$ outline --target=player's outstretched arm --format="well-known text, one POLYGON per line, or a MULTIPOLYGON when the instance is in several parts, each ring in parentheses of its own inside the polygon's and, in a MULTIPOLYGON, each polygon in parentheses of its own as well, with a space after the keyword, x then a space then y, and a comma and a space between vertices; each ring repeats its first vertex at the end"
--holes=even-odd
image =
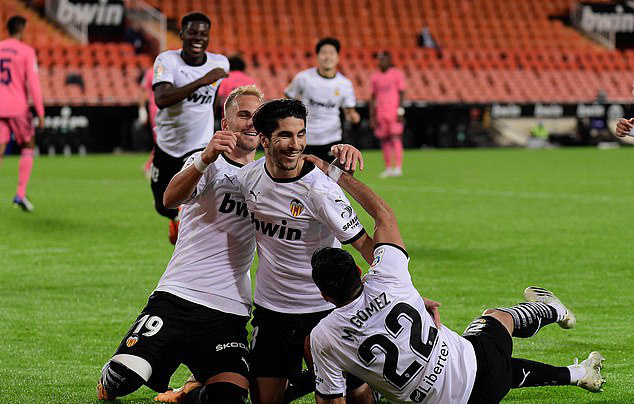
POLYGON ((237 138, 237 134, 229 131, 218 131, 214 135, 209 143, 200 155, 197 155, 186 167, 173 177, 165 191, 163 198, 163 204, 168 208, 175 209, 190 198, 196 189, 198 183, 209 165, 216 161, 219 155, 224 152, 231 153, 236 146, 237 138))
POLYGON ((173 105, 183 100, 196 90, 201 87, 212 84, 218 80, 227 77, 227 74, 225 70, 221 68, 215 68, 200 78, 182 87, 176 87, 172 84, 167 82, 161 82, 154 85, 154 95, 156 105, 160 108, 165 108, 173 105))
POLYGON ((375 230, 373 238, 373 243, 389 243, 394 244, 404 249, 405 247, 398 227, 398 223, 394 212, 384 200, 368 187, 360 181, 336 167, 329 165, 324 161, 312 155, 306 155, 305 158, 326 173, 332 178, 337 180, 337 183, 357 201, 361 206, 375 221, 375 230))

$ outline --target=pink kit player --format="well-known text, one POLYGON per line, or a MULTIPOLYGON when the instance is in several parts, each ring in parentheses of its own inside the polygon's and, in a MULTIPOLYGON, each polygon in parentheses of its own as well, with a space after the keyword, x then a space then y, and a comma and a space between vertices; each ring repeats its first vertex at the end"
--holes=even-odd
POLYGON ((385 171, 380 174, 382 178, 402 175, 402 169, 403 147, 402 142, 404 110, 402 106, 404 96, 405 84, 402 72, 391 64, 391 55, 387 52, 383 52, 378 55, 380 71, 374 73, 371 78, 372 98, 370 109, 371 125, 374 130, 375 136, 380 140, 385 162, 385 171))
POLYGON ((26 190, 33 164, 33 150, 35 143, 35 134, 30 113, 27 93, 32 97, 39 120, 39 128, 44 128, 44 110, 37 69, 35 50, 21 41, 26 23, 26 18, 19 16, 13 16, 8 20, 7 25, 10 38, 0 41, 0 162, 4 153, 12 132, 21 149, 17 190, 13 203, 28 212, 33 211, 33 206, 26 196, 26 190))
POLYGON ((221 83, 218 90, 218 96, 220 99, 222 105, 229 94, 236 88, 243 86, 255 84, 254 79, 245 73, 246 64, 243 58, 239 55, 233 55, 228 58, 230 67, 229 75, 221 83))

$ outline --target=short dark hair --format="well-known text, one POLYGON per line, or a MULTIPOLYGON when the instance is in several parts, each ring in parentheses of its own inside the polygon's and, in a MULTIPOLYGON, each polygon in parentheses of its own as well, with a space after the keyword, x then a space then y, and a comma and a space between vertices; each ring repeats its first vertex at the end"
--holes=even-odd
POLYGON ((286 118, 291 117, 302 119, 306 124, 307 109, 301 101, 294 99, 275 99, 262 104, 256 111, 253 118, 253 123, 254 127, 258 133, 263 133, 268 139, 279 126, 279 121, 286 118))
POLYGON ((316 45, 315 50, 316 53, 319 53, 320 49, 325 45, 330 45, 334 46, 338 54, 340 51, 341 46, 339 40, 333 37, 326 37, 321 39, 320 39, 316 45))
POLYGON ((211 26, 211 22, 209 18, 204 14, 200 12, 192 12, 183 16, 181 20, 181 29, 185 29, 186 25, 192 22, 201 22, 205 23, 210 26, 211 26))
POLYGON ((246 64, 244 60, 241 56, 236 54, 229 57, 228 59, 230 67, 230 71, 244 71, 246 67, 246 64))
POLYGON ((362 284, 359 270, 351 254, 347 251, 339 248, 329 247, 325 247, 314 252, 311 259, 312 273, 313 280, 321 292, 325 295, 333 299, 336 304, 342 304, 346 303, 353 298, 355 293, 362 284))
POLYGON ((15 15, 15 16, 10 17, 8 21, 7 22, 7 29, 10 35, 13 35, 18 33, 23 30, 26 24, 26 20, 23 16, 19 15, 15 15))

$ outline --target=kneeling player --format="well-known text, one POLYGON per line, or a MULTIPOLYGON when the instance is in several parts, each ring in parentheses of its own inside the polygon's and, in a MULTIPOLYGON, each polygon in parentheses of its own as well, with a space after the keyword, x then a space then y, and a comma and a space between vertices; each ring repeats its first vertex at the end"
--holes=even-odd
POLYGON ((246 326, 249 319, 251 303, 251 285, 249 273, 255 250, 255 238, 246 207, 234 178, 240 166, 252 161, 259 141, 253 128, 252 115, 262 102, 262 93, 254 86, 236 88, 226 100, 222 131, 216 133, 204 151, 193 155, 182 170, 171 181, 164 195, 164 205, 174 207, 183 204, 181 225, 175 250, 165 272, 143 311, 124 338, 112 359, 103 368, 97 389, 99 399, 112 399, 132 393, 144 384, 158 392, 166 392, 171 376, 182 362, 201 383, 190 383, 182 398, 187 403, 216 403, 237 404, 246 401, 248 389, 248 347, 246 326))
MULTIPOLYGON (((576 318, 552 293, 542 288, 528 287, 524 293, 526 301, 514 307, 486 310, 482 316, 471 323, 462 337, 445 327, 437 328, 426 310, 423 299, 413 285, 408 270, 409 261, 394 213, 384 201, 362 183, 343 173, 338 182, 376 221, 374 260, 368 273, 362 281, 352 256, 343 249, 329 247, 316 251, 312 256, 313 279, 326 300, 336 305, 336 309, 322 320, 311 332, 310 341, 316 376, 316 403, 345 403, 345 374, 352 374, 362 379, 393 403, 499 403, 511 388, 535 386, 575 384, 590 391, 600 391, 604 381, 600 374, 603 358, 598 352, 593 352, 581 364, 559 367, 512 357, 512 337, 532 337, 544 326, 556 322, 563 328, 572 328, 576 318)), ((326 171, 328 166, 311 157, 311 161, 326 171)))

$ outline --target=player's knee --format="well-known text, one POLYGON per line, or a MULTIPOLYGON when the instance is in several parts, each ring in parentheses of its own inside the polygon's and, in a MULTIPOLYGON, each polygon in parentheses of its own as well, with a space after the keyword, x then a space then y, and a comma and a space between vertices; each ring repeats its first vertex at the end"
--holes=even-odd
POLYGON ((489 315, 491 315, 497 312, 498 312, 498 310, 490 308, 488 309, 486 309, 482 314, 482 316, 489 315))
POLYGON ((111 360, 103 367, 101 377, 101 382, 109 397, 119 397, 127 395, 139 389, 145 382, 143 378, 135 372, 127 367, 117 362, 111 360))
POLYGON ((191 393, 196 394, 195 391, 190 392, 186 398, 184 403, 197 402, 204 404, 245 404, 247 401, 248 391, 245 389, 235 384, 227 382, 216 382, 205 386, 198 392, 199 396, 199 401, 192 401, 190 395, 191 393))

